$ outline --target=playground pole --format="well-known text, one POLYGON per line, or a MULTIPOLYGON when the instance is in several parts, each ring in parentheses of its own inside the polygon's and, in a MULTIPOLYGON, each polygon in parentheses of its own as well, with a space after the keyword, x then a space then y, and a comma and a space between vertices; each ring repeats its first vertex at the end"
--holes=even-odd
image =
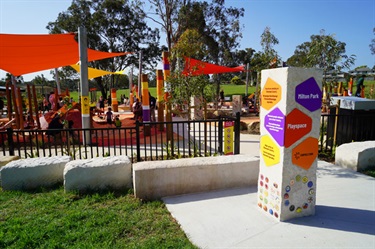
POLYGON ((163 64, 164 77, 165 85, 165 89, 164 98, 166 105, 165 104, 166 116, 166 122, 168 122, 166 128, 167 126, 167 140, 170 141, 172 140, 173 132, 173 128, 171 123, 172 121, 171 107, 171 103, 169 101, 170 97, 171 99, 170 87, 167 80, 170 75, 170 73, 169 52, 167 51, 162 52, 163 64))
POLYGON ((37 128, 40 129, 41 127, 39 118, 39 114, 37 101, 37 97, 36 92, 35 85, 32 85, 33 99, 36 115, 37 128))
POLYGON ((142 78, 141 80, 142 76, 142 60, 143 54, 142 56, 142 51, 140 51, 139 54, 139 70, 138 85, 138 95, 141 101, 142 94, 141 89, 142 78))
POLYGON ((112 109, 114 112, 118 112, 118 104, 116 90, 117 89, 113 88, 111 90, 111 97, 112 109))
POLYGON ((21 92, 19 87, 15 88, 18 90, 16 91, 17 97, 17 105, 19 112, 18 110, 19 114, 19 125, 20 125, 19 129, 24 129, 24 118, 22 106, 22 99, 21 92))
POLYGON ((9 90, 10 87, 8 81, 6 84, 6 88, 7 104, 7 113, 9 121, 13 120, 12 119, 12 103, 11 90, 9 90))
POLYGON ((57 78, 55 78, 57 86, 58 95, 62 94, 61 93, 60 80, 59 82, 58 70, 59 69, 55 68, 55 77, 57 78))
MULTIPOLYGON (((32 100, 31 89, 29 84, 27 84, 27 89, 28 105, 28 111, 30 116, 33 117, 33 110, 32 106, 33 108, 32 104, 33 104, 32 100)), ((38 118, 37 115, 37 111, 36 114, 36 118, 38 118)), ((29 121, 28 119, 27 121, 29 121)))
POLYGON ((22 107, 21 98, 18 94, 15 77, 12 75, 11 79, 12 81, 12 95, 13 103, 15 114, 17 129, 19 129, 23 128, 23 121, 22 123, 23 118, 22 107))
POLYGON ((131 112, 133 110, 131 109, 133 105, 134 101, 133 86, 133 67, 131 67, 129 75, 129 102, 131 112))
POLYGON ((249 78, 249 63, 247 63, 246 72, 246 82, 245 97, 247 98, 249 96, 248 92, 249 78))
MULTIPOLYGON (((79 47, 80 69, 80 86, 81 91, 80 93, 81 103, 82 125, 82 129, 86 129, 90 128, 90 111, 89 98, 88 75, 88 71, 87 44, 87 40, 86 31, 84 27, 79 27, 78 33, 79 35, 79 47)), ((83 138, 82 139, 85 145, 90 143, 90 132, 88 130, 82 133, 83 138)))
MULTIPOLYGON (((164 90, 164 83, 163 72, 162 70, 158 70, 156 71, 157 79, 157 93, 158 111, 158 122, 159 122, 164 122, 164 105, 162 104, 163 100, 164 90)), ((163 123, 160 123, 158 126, 159 131, 163 131, 164 129, 164 127, 163 123)))
POLYGON ((149 125, 144 125, 144 135, 146 136, 150 136, 151 132, 151 128, 149 124, 150 122, 150 108, 149 95, 148 82, 148 78, 147 74, 143 74, 141 75, 142 87, 142 97, 143 119, 143 123, 147 123, 149 125))

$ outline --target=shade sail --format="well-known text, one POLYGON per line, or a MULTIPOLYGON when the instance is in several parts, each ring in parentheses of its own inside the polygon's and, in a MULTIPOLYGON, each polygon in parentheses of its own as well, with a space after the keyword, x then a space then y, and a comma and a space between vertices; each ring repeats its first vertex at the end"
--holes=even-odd
POLYGON ((244 66, 240 66, 232 68, 230 67, 221 66, 201 61, 191 58, 186 57, 185 60, 185 67, 183 73, 185 75, 194 76, 210 74, 216 74, 223 73, 236 72, 245 71, 244 66))
MULTIPOLYGON (((8 72, 16 76, 60 67, 75 64, 79 61, 79 43, 74 39, 75 33, 70 33, 68 34, 56 34, 40 35, 0 34, 0 69, 8 72)), ((91 49, 87 49, 88 61, 99 60, 124 55, 129 53, 111 53, 98 51, 91 49)))
MULTIPOLYGON (((124 71, 119 71, 113 72, 102 70, 97 69, 88 67, 88 78, 91 79, 102 76, 110 74, 123 74, 124 71)), ((74 64, 76 65, 69 65, 78 72, 80 72, 80 65, 74 64)))

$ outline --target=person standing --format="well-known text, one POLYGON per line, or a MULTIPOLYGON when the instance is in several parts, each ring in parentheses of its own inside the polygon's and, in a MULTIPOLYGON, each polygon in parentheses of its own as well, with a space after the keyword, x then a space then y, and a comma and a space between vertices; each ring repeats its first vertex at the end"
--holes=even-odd
POLYGON ((53 110, 55 109, 55 96, 54 92, 50 92, 49 99, 50 109, 53 110))
POLYGON ((49 103, 46 97, 44 97, 43 102, 43 115, 45 112, 49 112, 49 103))
POLYGON ((2 117, 3 113, 4 106, 4 102, 0 96, 0 117, 2 117))
POLYGON ((100 96, 99 101, 98 99, 99 109, 104 112, 105 102, 104 98, 102 97, 104 96, 100 96))
POLYGON ((109 126, 111 126, 113 122, 113 113, 111 107, 108 107, 108 110, 105 115, 106 115, 106 120, 108 125, 109 123, 109 126))
POLYGON ((149 93, 150 107, 150 121, 152 122, 156 122, 155 114, 156 104, 156 98, 154 97, 149 93))
POLYGON ((357 87, 355 96, 360 97, 361 97, 362 88, 364 87, 364 83, 365 75, 361 75, 357 81, 356 82, 356 87, 357 87))
POLYGON ((224 91, 225 90, 221 89, 220 94, 220 101, 222 107, 224 103, 224 91))

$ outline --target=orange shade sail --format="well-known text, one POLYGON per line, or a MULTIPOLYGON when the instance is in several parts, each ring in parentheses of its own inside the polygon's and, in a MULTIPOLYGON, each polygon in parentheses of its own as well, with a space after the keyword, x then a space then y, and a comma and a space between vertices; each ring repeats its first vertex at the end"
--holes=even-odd
MULTIPOLYGON (((76 64, 79 60, 79 43, 74 39, 75 33, 69 33, 67 34, 49 34, 45 35, 13 34, 0 34, 0 69, 8 72, 16 76, 65 66, 76 64)), ((87 49, 88 61, 94 61, 129 54, 128 52, 124 53, 113 53, 97 51, 92 49, 87 49)))
POLYGON ((245 71, 245 69, 243 65, 242 66, 234 67, 234 68, 216 65, 214 64, 208 63, 191 58, 187 57, 185 57, 185 67, 183 73, 184 75, 189 76, 194 76, 212 74, 235 72, 245 71))

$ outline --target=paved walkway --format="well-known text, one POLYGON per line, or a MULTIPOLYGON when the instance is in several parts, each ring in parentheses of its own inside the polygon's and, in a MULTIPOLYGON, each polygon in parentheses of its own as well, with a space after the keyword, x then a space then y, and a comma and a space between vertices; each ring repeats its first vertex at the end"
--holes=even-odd
MULTIPOLYGON (((167 208, 180 224, 192 243, 201 248, 328 248, 362 248, 375 249, 375 179, 353 171, 341 168, 322 161, 318 161, 317 199, 315 216, 293 219, 286 222, 278 222, 257 207, 257 187, 243 188, 164 198, 167 208)), ((240 153, 252 156, 259 156, 259 135, 253 135, 241 134, 241 142, 240 153)))

